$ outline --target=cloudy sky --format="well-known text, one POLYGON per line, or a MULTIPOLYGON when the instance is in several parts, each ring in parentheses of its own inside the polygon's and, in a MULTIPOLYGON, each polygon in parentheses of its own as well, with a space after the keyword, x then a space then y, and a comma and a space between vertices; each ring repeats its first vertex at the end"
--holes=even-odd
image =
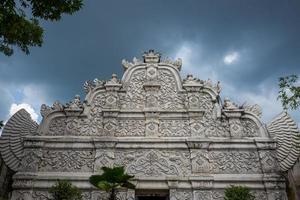
MULTIPOLYGON (((64 16, 60 22, 42 22, 45 30, 44 43, 41 48, 32 48, 29 56, 18 51, 11 57, 0 56, 0 119, 7 120, 10 115, 21 107, 25 107, 32 115, 35 120, 40 120, 39 110, 42 103, 50 105, 57 99, 64 103, 72 99, 75 94, 84 95, 82 86, 85 80, 100 79, 109 79, 112 73, 122 74, 121 60, 125 58, 130 61, 134 56, 140 57, 141 53, 149 49, 154 49, 171 58, 183 58, 182 76, 191 73, 202 79, 212 79, 215 83, 220 79, 223 89, 221 95, 229 97, 240 105, 245 102, 260 104, 263 109, 263 121, 267 122, 277 114, 281 112, 280 102, 276 100, 278 89, 277 85, 278 77, 293 74, 300 75, 300 0, 187 0, 183 1, 165 0, 117 0, 97 1, 85 0, 83 9, 72 16, 64 16)), ((300 123, 300 116, 299 112, 292 112, 293 117, 300 123)))

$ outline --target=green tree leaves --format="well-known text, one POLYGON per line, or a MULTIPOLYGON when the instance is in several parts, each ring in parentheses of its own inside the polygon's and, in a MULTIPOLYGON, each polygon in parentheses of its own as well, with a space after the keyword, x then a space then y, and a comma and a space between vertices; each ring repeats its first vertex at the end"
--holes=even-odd
POLYGON ((250 193, 250 189, 246 187, 242 186, 233 186, 233 185, 228 188, 225 189, 225 195, 224 200, 253 200, 256 198, 250 193))
POLYGON ((297 84, 298 76, 296 75, 289 75, 291 76, 281 77, 279 79, 279 85, 280 91, 279 89, 278 99, 280 99, 283 107, 285 109, 289 109, 296 110, 300 105, 300 87, 299 85, 295 85, 297 84))
POLYGON ((39 19, 49 20, 54 21, 61 19, 62 14, 72 14, 80 9, 83 5, 82 0, 53 0, 49 1, 33 0, 0 0, 0 50, 4 55, 11 56, 14 51, 13 47, 16 46, 20 48, 24 53, 29 54, 29 47, 37 46, 41 46, 43 42, 43 28, 39 24, 39 19))
POLYGON ((116 167, 112 168, 106 167, 102 167, 103 173, 100 175, 92 175, 89 179, 90 183, 101 190, 103 190, 111 193, 110 198, 112 200, 116 199, 115 198, 115 190, 118 188, 123 188, 134 189, 135 187, 136 186, 129 182, 135 176, 128 175, 125 171, 124 167, 123 166, 119 167, 116 167))
POLYGON ((77 187, 72 185, 70 181, 64 180, 58 180, 55 185, 51 187, 49 191, 52 196, 51 200, 83 200, 82 193, 77 187))

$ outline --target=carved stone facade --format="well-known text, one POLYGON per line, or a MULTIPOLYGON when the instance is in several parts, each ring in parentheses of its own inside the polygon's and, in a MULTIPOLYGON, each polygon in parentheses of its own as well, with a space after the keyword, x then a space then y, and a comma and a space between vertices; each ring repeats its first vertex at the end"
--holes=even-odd
MULTIPOLYGON (((225 188, 232 184, 249 186, 257 199, 263 200, 286 199, 285 183, 280 173, 290 168, 299 153, 299 141, 294 136, 298 130, 287 115, 281 116, 269 125, 267 130, 260 120, 261 110, 257 105, 238 106, 226 98, 223 104, 220 99, 221 83, 213 84, 211 80, 200 80, 189 75, 182 81, 180 71, 182 63, 180 59, 175 61, 163 60, 159 54, 151 50, 143 55, 143 61, 135 58, 130 62, 125 60, 121 61, 125 71, 121 81, 114 73, 109 81, 94 80, 85 82, 84 87, 87 94, 83 102, 78 95, 65 106, 56 101, 51 107, 42 104, 41 111, 44 120, 38 125, 31 121, 26 111, 20 111, 9 120, 1 138, 0 149, 4 162, 17 173, 14 177, 13 191, 11 199, 39 199, 43 200, 49 197, 48 190, 58 178, 70 180, 81 189, 85 200, 104 200, 108 195, 104 192, 95 190, 88 182, 88 178, 91 174, 101 172, 101 167, 125 166, 127 172, 135 176, 136 189, 146 192, 163 191, 168 194, 170 200, 222 200, 225 188), (289 143, 284 142, 281 135, 288 135, 289 143), (276 142, 281 145, 278 149, 276 142)), ((140 194, 132 190, 118 192, 117 198, 133 200, 140 194)))

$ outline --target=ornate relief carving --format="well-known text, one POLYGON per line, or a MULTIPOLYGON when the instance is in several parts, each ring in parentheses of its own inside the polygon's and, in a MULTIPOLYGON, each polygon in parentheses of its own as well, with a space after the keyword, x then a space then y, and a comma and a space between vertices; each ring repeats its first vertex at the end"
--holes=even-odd
POLYGON ((247 112, 253 113, 255 115, 260 118, 262 115, 262 110, 260 106, 256 104, 254 105, 247 105, 243 106, 243 109, 247 112))
POLYGON ((193 136, 208 137, 228 137, 230 136, 229 131, 229 124, 227 119, 223 118, 213 119, 211 113, 205 113, 203 117, 198 119, 191 119, 190 123, 191 123, 192 130, 193 136))
POLYGON ((50 194, 46 191, 33 191, 32 196, 33 199, 36 200, 49 200, 50 198, 50 194))
POLYGON ((110 149, 110 150, 97 149, 96 151, 95 162, 95 170, 93 171, 101 171, 101 167, 105 167, 103 166, 109 167, 113 167, 113 164, 115 157, 113 150, 110 149))
POLYGON ((86 192, 88 191, 82 193, 83 200, 91 200, 91 192, 86 192))
POLYGON ((212 166, 210 162, 209 154, 207 150, 191 150, 191 154, 192 170, 193 173, 209 173, 211 172, 212 166))
POLYGON ((264 151, 262 150, 259 152, 260 156, 262 165, 262 169, 264 173, 278 172, 279 168, 279 167, 275 150, 274 151, 268 150, 270 151, 264 151))
POLYGON ((186 136, 190 136, 190 131, 189 120, 185 120, 181 119, 183 120, 162 120, 160 121, 159 130, 161 136, 166 137, 171 137, 186 136))
POLYGON ((239 138, 243 136, 243 132, 241 131, 243 131, 241 122, 239 118, 230 118, 229 121, 229 125, 231 137, 235 138, 239 138))
POLYGON ((257 152, 243 151, 228 151, 224 152, 218 151, 212 151, 214 152, 210 152, 210 161, 212 164, 212 171, 215 173, 261 173, 258 155, 257 152))
POLYGON ((38 171, 38 166, 40 165, 42 158, 42 150, 40 149, 25 149, 24 152, 24 157, 22 158, 21 165, 21 171, 31 172, 35 172, 38 171))
POLYGON ((67 125, 66 118, 64 117, 59 117, 61 118, 56 118, 52 120, 51 121, 49 125, 49 130, 46 134, 46 135, 50 135, 55 136, 64 135, 64 134, 66 127, 66 123, 67 125))
POLYGON ((254 197, 255 195, 255 199, 260 200, 268 200, 267 195, 265 191, 255 191, 256 192, 253 192, 254 197))
POLYGON ((146 78, 146 70, 144 69, 139 69, 141 70, 134 71, 131 77, 130 81, 124 84, 124 88, 127 92, 124 94, 120 95, 121 108, 123 109, 134 110, 139 110, 143 109, 145 100, 145 92, 143 88, 146 78))
POLYGON ((30 190, 14 190, 12 196, 11 200, 32 200, 32 191, 30 190))
POLYGON ((212 200, 212 192, 210 191, 194 191, 194 196, 193 200, 212 200))
POLYGON ((253 120, 247 119, 241 119, 241 121, 243 128, 243 135, 247 137, 256 137, 260 136, 259 133, 259 129, 257 125, 253 120))
POLYGON ((93 191, 91 196, 92 196, 91 200, 105 200, 109 199, 109 194, 103 191, 93 191))
POLYGON ((43 118, 47 117, 49 114, 55 112, 59 111, 63 111, 63 106, 59 101, 55 101, 53 105, 52 107, 51 105, 51 107, 44 104, 41 105, 41 107, 40 112, 43 118))
POLYGON ((224 192, 223 191, 213 190, 212 193, 212 200, 224 200, 224 192))
POLYGON ((69 150, 44 150, 43 153, 42 161, 40 167, 40 171, 59 171, 64 172, 62 171, 73 172, 81 171, 86 172, 92 172, 93 170, 94 160, 95 156, 93 151, 89 151, 69 150))
POLYGON ((192 109, 199 109, 207 111, 212 111, 214 105, 213 104, 211 96, 209 94, 201 92, 191 92, 193 93, 188 93, 189 108, 192 109))
POLYGON ((185 107, 184 102, 185 98, 184 94, 181 94, 177 91, 176 80, 174 76, 171 72, 171 71, 163 69, 159 69, 159 75, 158 80, 161 86, 161 88, 158 94, 159 98, 159 104, 161 109, 164 110, 177 110, 184 109, 185 107))
POLYGON ((134 119, 130 120, 120 119, 119 121, 119 125, 117 130, 116 131, 116 136, 120 137, 125 136, 145 136, 145 120, 138 120, 134 119))
POLYGON ((172 189, 170 191, 170 200, 192 200, 193 194, 192 196, 192 191, 190 190, 173 189, 172 189))
POLYGON ((128 173, 133 174, 137 176, 153 176, 174 175, 185 176, 189 174, 191 170, 190 161, 190 156, 188 152, 176 151, 169 151, 163 150, 165 151, 151 150, 141 150, 137 151, 119 151, 115 153, 116 157, 115 165, 125 165, 128 173))

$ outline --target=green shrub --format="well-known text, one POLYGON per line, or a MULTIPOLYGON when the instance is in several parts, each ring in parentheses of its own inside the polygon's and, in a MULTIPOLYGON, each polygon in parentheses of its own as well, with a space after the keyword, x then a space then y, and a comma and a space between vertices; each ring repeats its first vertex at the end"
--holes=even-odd
POLYGON ((71 182, 66 180, 58 180, 55 185, 52 186, 49 191, 52 196, 51 200, 82 200, 82 192, 75 186, 73 186, 71 182))
POLYGON ((233 186, 233 185, 230 187, 225 189, 225 195, 224 200, 253 200, 256 198, 250 193, 250 189, 246 187, 242 186, 233 186))

